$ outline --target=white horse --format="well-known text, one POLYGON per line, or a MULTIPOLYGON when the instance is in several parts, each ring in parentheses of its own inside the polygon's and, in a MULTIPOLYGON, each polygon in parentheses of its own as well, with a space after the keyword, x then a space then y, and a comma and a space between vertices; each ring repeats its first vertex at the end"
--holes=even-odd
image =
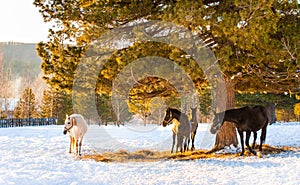
POLYGON ((66 117, 63 134, 68 134, 70 137, 70 144, 69 153, 75 152, 74 151, 76 146, 76 152, 75 154, 80 156, 81 154, 81 149, 83 137, 87 131, 87 124, 85 120, 82 115, 78 114, 73 114, 69 116, 67 114, 66 117))

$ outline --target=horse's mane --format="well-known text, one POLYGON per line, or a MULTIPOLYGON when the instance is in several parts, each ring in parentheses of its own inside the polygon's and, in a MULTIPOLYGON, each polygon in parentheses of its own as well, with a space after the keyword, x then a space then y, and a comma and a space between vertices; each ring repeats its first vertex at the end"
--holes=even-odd
POLYGON ((224 115, 226 113, 233 112, 240 113, 244 111, 245 110, 251 108, 249 106, 245 106, 245 107, 230 109, 229 109, 225 111, 218 113, 218 115, 224 115))
POLYGON ((169 108, 171 112, 177 113, 180 117, 184 117, 184 118, 188 119, 187 115, 179 110, 175 108, 169 108))
POLYGON ((87 130, 86 125, 87 127, 87 124, 83 116, 79 114, 73 114, 69 116, 71 117, 69 118, 72 118, 76 120, 76 124, 80 129, 81 131, 85 133, 87 130))
POLYGON ((180 114, 183 113, 179 110, 175 108, 168 108, 173 112, 175 112, 180 114))
POLYGON ((244 107, 233 109, 239 111, 243 111, 250 108, 249 106, 244 106, 244 107))

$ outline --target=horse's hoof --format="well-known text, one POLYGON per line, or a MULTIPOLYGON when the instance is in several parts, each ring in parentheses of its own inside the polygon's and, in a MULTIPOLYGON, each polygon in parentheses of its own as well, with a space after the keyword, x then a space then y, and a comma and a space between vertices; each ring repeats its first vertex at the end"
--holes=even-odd
POLYGON ((240 156, 244 156, 244 153, 241 153, 240 156))

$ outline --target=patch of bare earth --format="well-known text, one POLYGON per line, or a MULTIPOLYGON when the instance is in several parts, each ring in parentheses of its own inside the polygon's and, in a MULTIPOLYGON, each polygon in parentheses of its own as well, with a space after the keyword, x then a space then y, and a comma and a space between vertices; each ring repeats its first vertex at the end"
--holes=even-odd
MULTIPOLYGON (((207 150, 200 150, 190 151, 182 153, 175 153, 171 154, 170 151, 161 151, 141 150, 130 152, 124 150, 120 150, 116 152, 108 152, 96 154, 90 154, 82 155, 81 158, 83 160, 88 160, 92 159, 98 162, 119 162, 123 163, 128 162, 153 162, 167 160, 177 160, 181 161, 190 160, 202 159, 217 158, 233 158, 241 156, 239 153, 212 153, 207 150)), ((262 154, 263 156, 271 154, 278 154, 283 152, 292 151, 296 151, 300 150, 300 147, 290 147, 286 146, 282 147, 276 147, 268 145, 263 145, 263 149, 262 154)), ((246 149, 244 156, 254 156, 246 149)), ((258 148, 255 149, 258 151, 258 148)))

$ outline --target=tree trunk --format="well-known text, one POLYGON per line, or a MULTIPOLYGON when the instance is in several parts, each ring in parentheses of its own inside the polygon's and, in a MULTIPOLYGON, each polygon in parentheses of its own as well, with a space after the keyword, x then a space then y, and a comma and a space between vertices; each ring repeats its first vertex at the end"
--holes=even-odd
MULTIPOLYGON (((227 146, 233 145, 233 146, 237 147, 238 143, 236 131, 236 129, 233 123, 229 122, 224 122, 224 123, 218 132, 216 136, 216 138, 214 146, 212 150, 211 149, 212 152, 220 150, 227 146)), ((229 78, 225 79, 226 93, 227 97, 226 102, 226 110, 234 108, 235 95, 234 92, 234 84, 230 78, 228 79, 229 78)), ((218 88, 220 92, 221 91, 224 89, 218 88)), ((222 93, 217 93, 220 95, 222 95, 222 93)), ((223 93, 224 95, 224 90, 223 93)))

